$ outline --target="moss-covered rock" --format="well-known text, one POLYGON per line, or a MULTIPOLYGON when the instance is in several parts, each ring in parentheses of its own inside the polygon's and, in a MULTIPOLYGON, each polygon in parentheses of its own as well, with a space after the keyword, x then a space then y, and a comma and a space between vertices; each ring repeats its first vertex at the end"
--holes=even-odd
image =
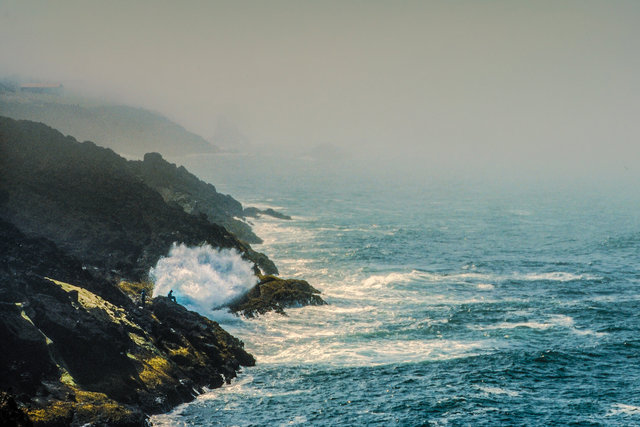
POLYGON ((146 426, 146 416, 140 409, 119 403, 109 398, 103 393, 88 392, 80 390, 70 391, 69 400, 52 400, 45 405, 33 406, 27 409, 28 416, 34 426, 83 425, 131 427, 139 427, 146 426))
POLYGON ((260 281, 245 295, 230 306, 231 311, 237 314, 241 314, 247 317, 253 317, 257 315, 272 311, 285 315, 285 308, 290 307, 312 305, 323 305, 327 303, 320 297, 320 291, 316 289, 307 282, 303 280, 291 279, 282 279, 272 275, 260 276, 260 281))
POLYGON ((46 240, 27 238, 11 225, 0 219, 0 252, 7 255, 0 259, 0 390, 10 391, 15 397, 16 408, 23 408, 35 425, 93 425, 142 426, 148 414, 166 411, 178 404, 191 400, 206 387, 215 388, 234 377, 241 366, 252 366, 256 361, 243 349, 243 343, 224 331, 218 324, 163 297, 151 300, 142 308, 124 294, 122 289, 134 295, 150 284, 123 283, 99 294, 93 291, 92 281, 100 281, 46 240), (46 276, 48 271, 66 277, 65 281, 46 276))

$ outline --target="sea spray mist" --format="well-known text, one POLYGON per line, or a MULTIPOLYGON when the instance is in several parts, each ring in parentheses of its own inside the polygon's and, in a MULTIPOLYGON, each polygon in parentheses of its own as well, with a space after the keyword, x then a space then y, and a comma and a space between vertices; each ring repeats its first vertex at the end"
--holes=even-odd
POLYGON ((258 280, 253 271, 252 264, 244 260, 235 249, 216 249, 208 245, 189 247, 183 244, 174 243, 167 257, 161 258, 155 267, 151 269, 149 275, 155 284, 153 296, 165 296, 171 289, 179 302, 188 308, 206 316, 211 315, 212 311, 228 304, 248 291, 258 280))

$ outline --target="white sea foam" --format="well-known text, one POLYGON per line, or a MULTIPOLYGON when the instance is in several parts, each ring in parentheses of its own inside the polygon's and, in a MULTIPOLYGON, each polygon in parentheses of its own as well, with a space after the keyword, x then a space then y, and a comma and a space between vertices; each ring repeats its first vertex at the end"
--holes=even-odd
POLYGON ((260 362, 264 364, 320 364, 344 366, 372 366, 393 363, 412 363, 426 361, 446 360, 477 355, 477 351, 484 346, 487 342, 466 342, 454 340, 387 340, 383 341, 371 340, 352 342, 337 336, 337 339, 328 340, 319 345, 317 340, 308 340, 291 345, 282 345, 279 350, 259 357, 260 362))
POLYGON ((512 277, 517 280, 528 281, 554 281, 563 282, 583 280, 596 280, 600 279, 600 277, 588 274, 577 274, 566 272, 550 272, 546 273, 538 273, 516 274, 512 277))
POLYGON ((614 416, 623 414, 626 415, 640 415, 640 407, 627 404, 617 403, 612 405, 606 416, 614 416))
POLYGON ((511 280, 520 281, 551 281, 564 282, 584 280, 595 280, 600 278, 589 274, 577 274, 566 272, 532 273, 518 273, 499 275, 467 271, 461 273, 447 274, 432 273, 424 271, 413 270, 408 272, 393 272, 385 274, 379 274, 373 275, 361 280, 361 286, 365 289, 376 289, 383 288, 390 284, 397 284, 406 283, 412 281, 421 281, 427 283, 449 283, 472 284, 476 286, 478 290, 489 291, 495 289, 495 283, 499 283, 511 280))
MULTIPOLYGON (((598 280, 602 277, 584 273, 580 274, 559 271, 555 272, 537 273, 526 273, 516 272, 509 274, 490 274, 477 272, 465 271, 461 273, 433 273, 413 270, 412 272, 405 273, 403 278, 412 279, 421 279, 429 282, 462 283, 470 283, 487 284, 512 280, 519 281, 551 281, 564 282, 584 280, 598 280)), ((468 268, 463 267, 463 270, 468 270, 468 268)), ((391 273, 395 275, 400 273, 391 273)))
POLYGON ((516 397, 520 395, 519 391, 505 389, 503 388, 495 387, 481 386, 476 387, 487 394, 501 395, 505 395, 511 397, 516 397))
POLYGON ((517 322, 503 322, 485 326, 470 326, 471 329, 482 330, 509 329, 522 328, 528 328, 532 329, 543 330, 555 327, 563 327, 572 328, 574 324, 574 319, 569 316, 561 315, 551 316, 543 322, 529 321, 517 322))
POLYGON ((213 316, 215 310, 231 302, 236 298, 247 292, 257 281, 250 263, 242 259, 235 249, 215 249, 208 245, 189 247, 183 244, 178 245, 174 244, 170 251, 168 256, 160 259, 155 267, 150 270, 150 277, 155 283, 153 296, 166 295, 171 289, 179 302, 188 308, 209 317, 213 316))
POLYGON ((537 329, 540 330, 548 329, 554 326, 552 323, 536 322, 502 322, 496 324, 485 326, 470 326, 471 329, 482 330, 510 329, 521 328, 537 329))
POLYGON ((184 427, 188 426, 187 422, 177 419, 176 415, 180 415, 184 407, 178 407, 171 412, 167 414, 153 415, 150 419, 152 425, 156 427, 184 427))
POLYGON ((502 282, 510 280, 523 281, 552 281, 563 282, 585 280, 597 280, 601 277, 589 274, 578 274, 567 272, 560 272, 532 273, 517 273, 497 275, 491 274, 475 273, 445 274, 441 275, 435 274, 430 276, 425 274, 425 277, 429 277, 435 281, 475 281, 502 282))
POLYGON ((492 325, 480 326, 469 326, 470 329, 479 330, 490 330, 507 329, 526 328, 538 330, 545 330, 553 328, 566 328, 577 335, 587 336, 588 335, 599 337, 606 335, 606 333, 598 332, 588 329, 579 329, 575 327, 575 322, 572 317, 563 315, 554 315, 549 317, 544 321, 505 322, 497 323, 492 325))
POLYGON ((261 218, 254 221, 252 228, 256 235, 260 236, 263 240, 263 245, 268 247, 274 245, 280 245, 301 242, 310 242, 318 234, 315 230, 303 228, 294 223, 278 219, 268 218, 269 219, 261 218))
POLYGON ((416 279, 421 276, 421 273, 415 270, 408 273, 401 273, 395 272, 384 275, 374 275, 367 278, 363 280, 362 285, 366 288, 378 288, 387 285, 391 283, 400 283, 405 282, 416 279))

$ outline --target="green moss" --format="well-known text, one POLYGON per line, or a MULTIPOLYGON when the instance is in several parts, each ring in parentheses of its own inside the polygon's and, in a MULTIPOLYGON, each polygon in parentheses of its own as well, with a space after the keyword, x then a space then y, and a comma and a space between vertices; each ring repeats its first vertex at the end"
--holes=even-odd
POLYGON ((152 389, 166 382, 173 382, 172 375, 171 376, 172 367, 171 363, 166 359, 162 357, 156 356, 143 361, 143 368, 138 374, 140 379, 147 387, 152 389))
POLYGON ((76 413, 76 418, 81 422, 88 420, 93 420, 100 419, 104 420, 110 424, 123 424, 127 422, 132 418, 133 412, 119 404, 111 401, 92 404, 82 404, 77 406, 76 413))
POLYGON ((70 373, 65 369, 59 366, 58 366, 61 372, 60 381, 61 383, 73 388, 77 388, 77 385, 74 379, 70 373))
POLYGON ((272 311, 285 315, 284 308, 299 305, 323 305, 325 303, 319 295, 320 292, 304 280, 290 279, 282 279, 272 275, 259 275, 260 282, 250 290, 244 298, 230 307, 234 312, 242 312, 245 316, 250 317, 272 311))
POLYGON ((150 297, 153 293, 154 283, 146 281, 140 282, 134 282, 120 281, 117 286, 121 290, 126 294, 132 299, 136 302, 140 297, 141 291, 145 290, 147 295, 150 297))
POLYGON ((36 426, 41 425, 69 425, 73 417, 75 410, 73 402, 55 401, 43 408, 28 409, 27 414, 30 419, 36 426))
POLYGON ((94 423, 102 425, 123 424, 129 423, 132 419, 136 419, 136 415, 131 410, 109 398, 103 393, 91 392, 74 389, 75 397, 75 401, 62 401, 58 400, 51 402, 46 406, 41 408, 32 408, 27 411, 27 414, 35 426, 61 425, 78 424, 78 425, 89 424, 94 425, 94 423))
POLYGON ((77 292, 78 296, 78 302, 80 306, 95 316, 111 322, 124 325, 139 330, 139 326, 134 323, 127 318, 125 310, 105 300, 99 296, 86 289, 67 283, 46 277, 44 278, 56 284, 67 292, 77 292))
POLYGON ((45 339, 46 344, 49 345, 53 343, 53 341, 33 323, 32 319, 26 314, 23 308, 23 304, 21 303, 15 303, 16 307, 17 305, 21 310, 21 317, 24 319, 36 328, 42 335, 45 339))

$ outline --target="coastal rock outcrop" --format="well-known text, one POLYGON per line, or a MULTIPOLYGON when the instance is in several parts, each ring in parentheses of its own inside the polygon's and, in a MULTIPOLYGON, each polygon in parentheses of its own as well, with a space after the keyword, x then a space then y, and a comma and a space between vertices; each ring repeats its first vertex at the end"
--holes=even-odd
POLYGON ((255 207, 246 207, 243 212, 244 216, 257 218, 262 215, 270 216, 278 219, 287 220, 292 220, 292 217, 277 211, 271 208, 269 208, 262 210, 255 207))
POLYGON ((128 163, 134 173, 147 185, 157 191, 167 203, 174 203, 180 206, 185 212, 196 215, 205 215, 209 221, 223 226, 241 240, 251 243, 262 243, 261 239, 253 232, 248 224, 238 219, 245 216, 242 205, 231 196, 218 193, 213 185, 202 181, 182 166, 178 167, 174 164, 168 162, 158 153, 146 153, 143 161, 135 161, 128 163))
POLYGON ((25 236, 11 224, 0 220, 0 248, 5 256, 0 261, 0 342, 4 343, 0 356, 0 390, 8 390, 36 425, 100 423, 108 425, 143 425, 147 414, 165 411, 180 403, 191 400, 206 387, 215 388, 234 377, 241 366, 252 366, 256 361, 244 350, 242 342, 225 332, 218 324, 163 297, 157 298, 144 305, 136 303, 114 286, 109 293, 93 283, 104 280, 83 269, 80 262, 66 255, 47 239, 32 239, 25 236), (45 271, 75 283, 70 283, 45 276, 45 271), (100 290, 102 295, 92 292, 91 288, 100 290))
POLYGON ((114 278, 142 280, 161 256, 165 256, 174 242, 192 246, 207 243, 215 247, 235 248, 244 258, 256 264, 256 271, 271 274, 277 273, 277 267, 264 255, 256 252, 220 225, 212 223, 206 217, 188 214, 179 206, 166 203, 158 192, 147 185, 132 170, 131 163, 108 149, 99 147, 90 142, 80 143, 40 123, 14 120, 0 117, 0 168, 2 175, 0 182, 0 217, 16 225, 27 235, 45 237, 54 242, 58 247, 82 261, 85 267, 108 274, 114 278))
POLYGON ((326 303, 320 296, 320 291, 316 289, 307 282, 303 280, 291 279, 283 279, 270 275, 260 277, 260 281, 245 295, 230 305, 231 311, 237 314, 241 314, 249 318, 272 311, 285 315, 284 308, 291 307, 313 305, 325 305, 326 303))
POLYGON ((145 303, 139 299, 142 288, 151 296, 151 284, 146 282, 149 269, 177 243, 235 249, 245 260, 250 261, 261 282, 233 306, 235 311, 249 317, 272 310, 282 313, 285 307, 323 304, 318 291, 304 281, 278 279, 276 264, 200 211, 187 209, 176 200, 165 200, 159 191, 168 187, 177 194, 200 186, 203 190, 188 203, 210 197, 208 204, 220 203, 226 215, 243 208, 234 200, 218 194, 190 174, 152 154, 142 163, 158 163, 161 174, 141 170, 145 168, 91 142, 81 143, 43 124, 0 117, 0 310, 0 392, 0 424, 20 419, 23 412, 34 425, 91 425, 144 426, 148 414, 166 411, 195 397, 206 388, 216 388, 235 377, 240 368, 256 363, 241 341, 224 331, 220 325, 161 296, 145 303))

